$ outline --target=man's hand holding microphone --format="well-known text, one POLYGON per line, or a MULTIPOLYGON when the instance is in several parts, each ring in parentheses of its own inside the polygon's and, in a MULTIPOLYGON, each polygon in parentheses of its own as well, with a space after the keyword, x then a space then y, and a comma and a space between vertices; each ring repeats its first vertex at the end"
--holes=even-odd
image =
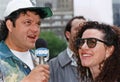
POLYGON ((35 54, 39 59, 39 65, 38 65, 31 71, 29 75, 24 78, 21 82, 48 82, 50 73, 49 68, 49 67, 46 63, 48 62, 44 59, 47 58, 49 55, 49 50, 48 50, 46 41, 42 39, 38 39, 36 42, 35 46, 36 46, 35 54))

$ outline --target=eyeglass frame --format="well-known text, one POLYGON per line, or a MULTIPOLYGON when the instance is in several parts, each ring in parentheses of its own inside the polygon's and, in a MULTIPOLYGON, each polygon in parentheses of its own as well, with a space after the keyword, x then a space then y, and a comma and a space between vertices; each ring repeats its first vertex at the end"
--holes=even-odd
POLYGON ((85 43, 86 42, 86 43, 89 48, 93 48, 96 47, 97 41, 101 42, 107 45, 111 45, 107 42, 96 38, 78 38, 76 41, 76 43, 77 49, 81 49, 81 48, 85 43), (91 40, 89 39, 94 39, 95 40, 94 45, 93 47, 90 47, 90 45, 88 41, 88 40, 91 40), (80 40, 83 40, 84 42, 80 47, 80 40), (87 41, 85 41, 86 39, 87 41), (78 42, 79 42, 79 43, 78 44, 78 42))

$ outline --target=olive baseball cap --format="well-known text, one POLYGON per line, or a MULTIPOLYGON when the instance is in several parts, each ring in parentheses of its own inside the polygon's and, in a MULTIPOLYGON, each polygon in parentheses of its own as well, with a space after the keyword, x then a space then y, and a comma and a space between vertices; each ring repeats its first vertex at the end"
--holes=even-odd
POLYGON ((8 4, 5 11, 3 16, 4 18, 8 16, 12 13, 18 10, 23 9, 28 9, 33 10, 39 12, 39 13, 41 17, 42 18, 51 17, 53 14, 50 8, 48 7, 37 7, 32 4, 30 0, 11 0, 8 4))

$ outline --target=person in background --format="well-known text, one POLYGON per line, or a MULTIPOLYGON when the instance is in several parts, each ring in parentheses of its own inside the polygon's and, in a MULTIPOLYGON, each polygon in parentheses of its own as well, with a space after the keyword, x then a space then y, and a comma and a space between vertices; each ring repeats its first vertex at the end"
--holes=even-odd
POLYGON ((0 30, 0 41, 1 39, 0 46, 0 82, 48 82, 50 72, 49 71, 49 66, 47 65, 37 65, 37 61, 34 59, 36 58, 33 51, 31 50, 35 47, 35 43, 36 41, 39 37, 40 31, 41 19, 52 16, 52 12, 50 8, 48 7, 36 7, 29 1, 31 0, 11 0, 8 4, 5 11, 3 19, 3 22, 1 23, 0 30))
POLYGON ((119 28, 115 26, 109 25, 106 24, 93 21, 88 21, 90 22, 86 22, 86 25, 85 23, 80 31, 79 29, 79 31, 74 41, 74 42, 76 46, 74 46, 74 52, 78 52, 75 54, 79 54, 77 55, 78 61, 78 70, 80 74, 81 81, 79 82, 120 82, 120 48, 120 30, 119 28))
POLYGON ((72 41, 76 34, 79 28, 80 30, 82 25, 85 21, 86 23, 86 19, 82 16, 75 16, 77 17, 73 17, 67 24, 64 31, 64 34, 68 43, 68 47, 63 51, 56 57, 52 59, 49 61, 50 69, 50 78, 49 82, 79 82, 78 75, 76 68, 77 66, 76 61, 74 57, 74 53, 71 49, 71 48, 73 45, 72 41))

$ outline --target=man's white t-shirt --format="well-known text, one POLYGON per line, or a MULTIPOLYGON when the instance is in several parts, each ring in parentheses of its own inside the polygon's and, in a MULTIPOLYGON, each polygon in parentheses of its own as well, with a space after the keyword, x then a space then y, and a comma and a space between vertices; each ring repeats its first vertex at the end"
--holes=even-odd
POLYGON ((33 61, 31 56, 30 51, 22 52, 16 51, 11 49, 12 53, 21 60, 27 65, 29 66, 31 70, 34 68, 33 61))

